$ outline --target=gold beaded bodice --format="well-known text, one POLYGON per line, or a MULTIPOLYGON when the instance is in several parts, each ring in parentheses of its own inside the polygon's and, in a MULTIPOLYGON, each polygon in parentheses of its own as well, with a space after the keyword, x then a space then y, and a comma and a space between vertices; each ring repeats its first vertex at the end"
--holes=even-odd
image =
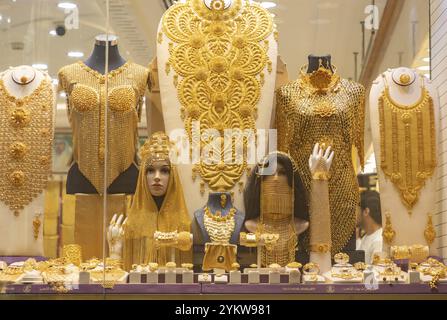
POLYGON ((43 192, 46 187, 51 168, 52 143, 53 139, 53 117, 54 93, 51 82, 47 80, 42 80, 37 89, 29 95, 23 98, 16 98, 9 93, 1 79, 0 80, 0 200, 4 203, 17 215, 36 197, 43 192))
POLYGON ((106 76, 88 67, 82 61, 63 67, 59 72, 60 88, 66 92, 69 118, 73 133, 73 157, 81 172, 92 184, 99 193, 104 193, 104 166, 106 141, 105 140, 105 105, 108 98, 108 168, 108 186, 123 172, 130 167, 135 158, 137 147, 138 134, 137 129, 143 97, 148 83, 149 70, 132 62, 127 62, 122 66, 108 73, 108 93, 105 84, 106 76))
MULTIPOLYGON (((184 3, 179 2, 170 7, 162 18, 162 31, 157 39, 161 44, 166 37, 169 42, 169 60, 164 69, 169 76, 174 70, 173 81, 181 107, 180 114, 191 142, 199 143, 202 151, 204 147, 212 150, 212 162, 202 161, 193 168, 193 180, 199 175, 213 191, 231 190, 246 171, 247 163, 245 154, 242 161, 234 161, 235 155, 228 161, 228 155, 235 154, 235 147, 225 145, 219 142, 217 148, 213 136, 193 136, 193 131, 197 131, 197 123, 201 131, 210 130, 217 130, 222 137, 225 129, 256 131, 257 109, 266 72, 272 73, 272 63, 268 57, 269 45, 269 37, 274 33, 273 20, 269 12, 256 3, 243 0, 234 0, 227 6, 223 0, 210 1, 209 8, 204 0, 188 0, 184 3)), ((240 134, 235 140, 247 148, 247 139, 240 134)))
POLYGON ((380 141, 381 145, 380 157, 381 167, 385 175, 395 186, 399 191, 402 202, 410 212, 418 200, 420 191, 425 186, 425 181, 433 175, 437 163, 436 158, 435 120, 433 100, 422 82, 421 89, 421 97, 415 104, 406 106, 398 103, 391 98, 387 82, 384 75, 385 88, 379 100, 380 141))
MULTIPOLYGON (((280 88, 277 93, 277 115, 278 143, 280 150, 291 154, 298 166, 298 170, 307 192, 311 191, 311 177, 308 161, 315 143, 319 142, 323 147, 332 146, 335 156, 330 170, 329 191, 329 198, 331 218, 332 254, 338 253, 348 242, 354 233, 356 222, 356 212, 359 202, 359 188, 352 160, 352 147, 356 145, 362 166, 363 165, 364 111, 365 90, 360 84, 344 79, 338 80, 326 91, 315 91, 302 77, 298 80, 280 88)), ((305 248, 309 249, 307 243, 305 248)))

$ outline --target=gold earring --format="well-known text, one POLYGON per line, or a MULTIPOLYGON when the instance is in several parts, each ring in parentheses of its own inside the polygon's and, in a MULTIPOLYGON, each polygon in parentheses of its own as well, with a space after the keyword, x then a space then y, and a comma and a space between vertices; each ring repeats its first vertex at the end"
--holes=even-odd
POLYGON ((387 212, 386 215, 386 219, 385 226, 383 230, 383 238, 387 244, 391 244, 395 237, 396 233, 392 226, 391 220, 391 216, 389 212, 387 212))
POLYGON ((436 231, 433 224, 432 214, 429 214, 428 216, 428 220, 427 225, 424 231, 424 235, 428 245, 431 245, 434 241, 436 238, 436 231))
POLYGON ((33 229, 34 239, 37 240, 39 236, 39 234, 41 223, 40 219, 41 215, 42 214, 36 214, 33 221, 33 229))
POLYGON ((221 199, 220 203, 222 208, 225 208, 227 204, 227 197, 224 193, 222 196, 221 194, 221 199))

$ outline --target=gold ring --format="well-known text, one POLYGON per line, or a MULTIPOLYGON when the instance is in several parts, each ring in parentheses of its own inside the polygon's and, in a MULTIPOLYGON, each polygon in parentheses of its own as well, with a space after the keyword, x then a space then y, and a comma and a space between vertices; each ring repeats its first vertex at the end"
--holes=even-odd
POLYGON ((339 253, 334 256, 334 261, 338 264, 342 264, 340 265, 347 264, 348 264, 350 259, 349 255, 348 255, 345 253, 339 253))
POLYGON ((303 267, 303 273, 306 275, 318 275, 320 272, 320 268, 318 264, 312 262, 307 264, 303 267))

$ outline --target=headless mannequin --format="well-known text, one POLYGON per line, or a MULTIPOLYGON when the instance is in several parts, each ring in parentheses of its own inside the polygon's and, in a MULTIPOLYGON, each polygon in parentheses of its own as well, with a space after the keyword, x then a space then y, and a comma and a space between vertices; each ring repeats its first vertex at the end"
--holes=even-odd
POLYGON ((331 61, 331 55, 319 56, 313 55, 309 55, 308 58, 308 66, 307 73, 311 73, 319 69, 320 65, 320 61, 324 68, 331 70, 334 74, 334 72, 331 61))
MULTIPOLYGON (((382 74, 374 81, 370 94, 370 114, 372 135, 378 172, 382 213, 382 224, 385 228, 386 217, 386 213, 390 213, 392 227, 396 232, 395 237, 391 245, 396 246, 420 244, 425 246, 428 245, 424 236, 424 231, 427 225, 428 218, 428 214, 436 214, 437 169, 435 169, 432 177, 425 180, 425 184, 419 192, 419 198, 411 210, 411 216, 408 209, 402 202, 400 193, 393 183, 385 175, 381 167, 381 142, 378 100, 385 88, 385 84, 382 74)), ((408 68, 388 69, 384 74, 389 87, 389 93, 393 100, 405 106, 410 106, 418 101, 421 96, 421 81, 433 99, 434 116, 435 122, 436 145, 439 145, 439 128, 440 122, 439 105, 439 101, 436 90, 431 84, 429 80, 424 78, 415 71, 408 68), (410 75, 408 83, 399 85, 399 79, 401 74, 405 74, 410 75)), ((436 241, 430 245, 430 255, 438 255, 437 245, 436 241)), ((384 251, 389 251, 390 247, 384 240, 384 251)), ((433 216, 435 226, 441 222, 435 220, 437 216, 433 216)))
MULTIPOLYGON (((138 169, 133 163, 129 168, 120 174, 108 188, 108 194, 132 194, 135 192, 136 184, 138 177, 138 169)), ((80 172, 78 165, 74 163, 68 172, 67 181, 67 194, 97 194, 97 191, 87 178, 80 172)), ((95 45, 91 56, 83 63, 90 68, 102 74, 105 74, 106 66, 106 51, 107 41, 105 35, 100 35, 96 37, 95 45)), ((108 50, 108 72, 112 71, 124 65, 126 61, 120 54, 118 47, 118 41, 116 36, 109 35, 108 40, 109 47, 108 50)))
MULTIPOLYGON (((12 211, 2 202, 0 202, 0 239, 0 256, 44 256, 44 251, 43 240, 44 200, 45 196, 43 191, 35 198, 20 212, 19 216, 15 217, 12 211), (41 214, 40 220, 42 224, 40 228, 37 240, 33 237, 33 220, 37 214, 41 214)), ((51 78, 45 73, 29 66, 21 66, 7 70, 0 74, 0 78, 3 82, 5 88, 10 95, 20 99, 34 93, 36 89, 40 86, 43 80, 48 80, 51 86, 51 78)), ((52 103, 53 109, 53 125, 55 122, 56 90, 53 90, 54 94, 52 103)))
MULTIPOLYGON (((233 206, 232 202, 232 198, 230 193, 223 193, 218 192, 214 193, 210 193, 207 204, 208 207, 213 214, 218 211, 221 211, 223 217, 225 217, 233 206), (220 205, 222 195, 226 195, 227 199, 225 208, 222 208, 221 203, 220 205)), ((203 243, 211 242, 210 238, 204 224, 204 214, 205 216, 204 208, 201 208, 194 213, 195 220, 202 236, 203 243)), ((234 217, 235 221, 235 226, 233 234, 231 237, 230 242, 232 244, 237 244, 239 241, 239 235, 245 219, 245 215, 242 211, 237 210, 234 217)))

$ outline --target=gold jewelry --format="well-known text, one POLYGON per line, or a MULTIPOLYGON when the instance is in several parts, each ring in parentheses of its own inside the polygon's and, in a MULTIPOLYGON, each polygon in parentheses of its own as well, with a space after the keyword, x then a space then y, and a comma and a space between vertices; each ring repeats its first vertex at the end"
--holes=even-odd
POLYGON ((213 215, 207 205, 204 209, 205 214, 204 217, 204 222, 205 228, 209 236, 212 243, 229 243, 235 229, 235 221, 234 216, 237 211, 233 206, 229 212, 226 216, 222 216, 222 212, 218 211, 213 215))
POLYGON ((34 239, 37 240, 39 236, 40 229, 41 223, 41 218, 42 214, 36 214, 33 220, 33 231, 34 239))
POLYGON ((392 226, 391 219, 391 215, 388 211, 385 216, 386 218, 385 226, 383 229, 383 238, 386 244, 390 245, 393 241, 395 237, 396 233, 392 226))
POLYGON ((320 268, 318 264, 314 263, 310 262, 312 263, 307 263, 303 268, 303 273, 306 275, 319 275, 320 271, 320 268))
POLYGON ((314 173, 312 177, 313 180, 328 181, 330 178, 330 174, 328 172, 318 171, 314 173))
POLYGON ((167 264, 165 265, 168 270, 171 270, 176 269, 177 266, 175 262, 167 262, 169 263, 165 263, 167 264))
POLYGON ((298 269, 302 268, 302 264, 297 262, 292 262, 288 264, 287 267, 293 269, 298 269))
POLYGON ((0 201, 7 205, 16 216, 36 197, 41 194, 46 187, 51 168, 51 163, 53 132, 53 108, 54 94, 51 83, 45 78, 31 94, 22 99, 12 96, 5 86, 4 82, 0 79, 0 123, 2 123, 0 130, 0 172, 0 201))
POLYGON ((422 262, 426 261, 429 256, 429 248, 428 246, 420 245, 414 245, 410 247, 411 256, 410 259, 411 262, 423 263, 422 262))
POLYGON ((390 95, 389 88, 385 75, 383 75, 385 88, 379 100, 379 110, 381 149, 381 168, 386 176, 394 185, 400 193, 402 202, 410 212, 419 199, 420 190, 425 186, 425 181, 432 176, 437 164, 436 159, 435 120, 433 100, 425 87, 421 76, 421 99, 412 105, 402 105, 393 100, 390 95))
POLYGON ((427 225, 424 231, 424 236, 428 244, 428 245, 432 245, 434 241, 436 238, 436 231, 433 224, 432 214, 429 214, 428 216, 428 220, 427 225))
POLYGON ((367 265, 363 262, 358 262, 354 264, 354 268, 358 271, 365 271, 367 269, 367 265))
POLYGON ((194 265, 190 263, 185 263, 181 264, 181 267, 186 269, 191 270, 193 269, 194 265))
POLYGON ((324 253, 328 253, 331 252, 331 245, 326 243, 320 243, 318 244, 314 244, 310 245, 310 252, 324 253))
POLYGON ((391 247, 391 255, 393 259, 393 260, 397 260, 410 259, 411 257, 411 248, 407 246, 395 246, 391 247))
MULTIPOLYGON (((276 113, 278 136, 278 149, 291 155, 297 164, 299 173, 307 194, 311 194, 311 188, 314 183, 309 166, 309 156, 317 142, 326 143, 326 146, 332 146, 336 155, 332 164, 328 183, 330 218, 330 230, 331 254, 333 255, 341 251, 351 239, 356 227, 356 213, 360 197, 358 184, 354 167, 347 167, 345 163, 352 163, 352 146, 356 146, 361 165, 364 166, 364 142, 365 90, 363 86, 354 82, 339 77, 333 74, 331 82, 324 91, 313 86, 303 66, 302 72, 299 79, 280 88, 277 92, 277 102, 276 113)), ((309 230, 303 236, 303 247, 310 251, 309 230)), ((327 243, 322 232, 321 239, 314 241, 318 243, 327 243)))
POLYGON ((409 268, 410 266, 410 270, 415 271, 416 271, 419 265, 417 264, 419 263, 410 263, 409 268))
POLYGON ((73 131, 73 151, 74 161, 78 166, 80 171, 92 184, 100 194, 104 194, 104 175, 105 147, 107 143, 108 154, 113 155, 113 159, 108 162, 107 187, 122 173, 130 167, 134 161, 137 153, 138 122, 149 77, 149 70, 132 62, 128 62, 107 74, 108 91, 106 92, 106 76, 90 68, 81 61, 64 67, 59 72, 59 87, 67 93, 68 111, 73 131), (108 105, 107 120, 105 116, 105 105, 108 105), (107 135, 105 131, 106 123, 108 128, 107 135))
POLYGON ((158 270, 159 266, 157 263, 149 263, 148 265, 150 272, 156 272, 158 270))
POLYGON ((341 269, 336 272, 334 271, 331 272, 331 277, 334 278, 339 278, 345 280, 350 280, 363 277, 362 276, 362 274, 358 272, 359 271, 354 268, 354 269, 351 267, 347 268, 343 267, 344 268, 333 268, 333 270, 337 269, 341 269))
POLYGON ((141 158, 145 160, 146 167, 156 162, 163 161, 170 161, 171 153, 175 152, 174 146, 167 135, 163 132, 157 132, 152 134, 150 138, 146 140, 146 141, 140 151, 141 158))
POLYGON ((80 245, 77 245, 73 244, 71 245, 66 245, 63 247, 63 251, 62 255, 66 264, 72 264, 77 266, 81 266, 82 260, 82 249, 80 245))
POLYGON ((225 208, 227 203, 227 196, 224 194, 222 194, 221 197, 221 201, 220 203, 222 208, 225 208))
POLYGON ((303 83, 308 90, 313 93, 324 93, 330 90, 334 89, 334 87, 338 85, 340 78, 336 73, 337 68, 335 66, 331 66, 334 71, 332 71, 324 66, 323 67, 322 60, 323 59, 319 59, 319 68, 311 73, 307 73, 308 65, 303 66, 300 71, 303 83))
POLYGON ((407 74, 401 74, 399 79, 401 84, 403 85, 407 85, 409 84, 411 80, 411 76, 407 74))
MULTIPOLYGON (((193 136, 193 123, 200 120, 200 132, 216 128, 222 135, 225 129, 255 130, 257 109, 265 76, 265 70, 271 73, 273 64, 268 57, 268 37, 272 35, 274 30, 273 19, 269 12, 256 3, 239 0, 234 0, 228 8, 224 9, 221 1, 214 1, 211 9, 201 0, 189 0, 184 3, 178 2, 169 8, 162 18, 162 27, 163 33, 169 41, 169 60, 166 66, 166 74, 170 74, 172 68, 175 73, 173 79, 181 105, 180 113, 190 140, 199 142, 201 150, 212 147, 210 139, 193 136)), ((213 191, 231 190, 242 177, 247 166, 246 154, 241 164, 224 164, 226 151, 212 148, 213 156, 220 160, 212 164, 201 162, 194 167, 193 176, 199 175, 213 191)), ((248 141, 240 136, 239 140, 246 147, 248 141)))
POLYGON ((349 255, 345 253, 339 253, 334 256, 334 260, 337 264, 344 265, 348 264, 350 259, 349 255))
POLYGON ((238 263, 233 263, 231 266, 232 271, 238 271, 240 268, 240 264, 238 263))

